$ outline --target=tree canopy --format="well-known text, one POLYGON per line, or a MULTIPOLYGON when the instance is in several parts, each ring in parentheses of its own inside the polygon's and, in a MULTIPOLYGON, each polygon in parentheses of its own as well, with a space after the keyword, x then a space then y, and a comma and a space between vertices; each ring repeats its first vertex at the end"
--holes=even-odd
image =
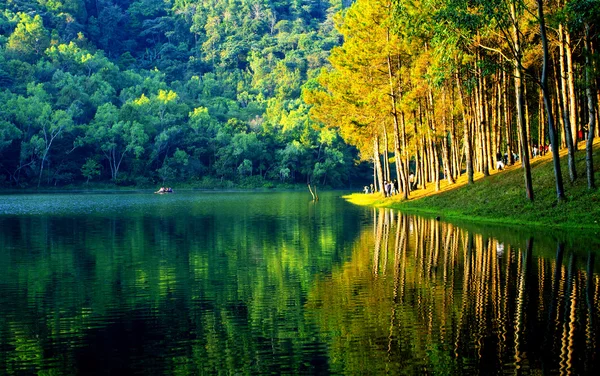
POLYGON ((529 160, 550 152, 554 159, 557 200, 565 200, 558 149, 568 148, 570 180, 578 179, 574 161, 579 142, 587 140, 586 150, 588 188, 595 189, 592 149, 593 138, 597 137, 598 67, 598 30, 591 17, 599 15, 598 1, 561 0, 546 2, 529 0, 477 1, 449 0, 357 0, 335 20, 344 42, 331 51, 331 65, 322 68, 316 84, 306 88, 304 99, 312 105, 311 115, 338 131, 346 141, 360 150, 361 157, 374 163, 377 190, 383 190, 383 182, 397 179, 405 198, 417 187, 424 188, 432 182, 439 191, 442 177, 451 184, 465 172, 471 185, 475 174, 489 175, 491 170, 518 163, 523 169, 526 198, 535 200, 529 160))
POLYGON ((464 173, 472 184, 474 174, 489 175, 492 170, 517 163, 523 167, 526 198, 535 199, 529 161, 541 154, 554 153, 557 200, 566 199, 557 150, 569 149, 568 177, 572 182, 580 176, 574 162, 579 148, 586 147, 588 187, 595 188, 592 142, 598 135, 598 29, 594 22, 600 14, 597 0, 555 0, 545 3, 532 0, 475 1, 449 0, 264 1, 260 0, 84 0, 24 2, 5 1, 0 16, 0 184, 7 186, 60 185, 97 180, 127 185, 182 181, 197 183, 315 183, 334 186, 368 183, 372 173, 355 162, 371 161, 374 186, 381 191, 385 181, 398 180, 397 188, 408 199, 411 190, 433 184, 439 189, 442 178, 452 184, 464 173))
POLYGON ((322 1, 200 0, 78 0, 26 2, 8 0, 0 6, 0 182, 4 186, 59 186, 97 181, 128 185, 186 182, 199 185, 232 184, 270 185, 275 182, 292 184, 310 181, 334 187, 348 186, 362 170, 355 166, 357 150, 343 141, 336 130, 324 129, 308 115, 309 108, 300 97, 303 85, 315 77, 321 68, 329 65, 330 50, 341 43, 341 37, 334 27, 334 15, 342 10, 342 0, 322 1))

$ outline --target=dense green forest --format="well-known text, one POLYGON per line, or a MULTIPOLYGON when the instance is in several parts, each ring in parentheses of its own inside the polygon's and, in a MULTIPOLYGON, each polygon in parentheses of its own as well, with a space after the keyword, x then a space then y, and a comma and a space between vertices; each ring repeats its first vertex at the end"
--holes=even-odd
POLYGON ((526 197, 534 200, 530 159, 551 152, 554 162, 557 200, 566 199, 563 173, 571 183, 586 176, 590 191, 596 187, 592 145, 598 134, 598 28, 595 21, 600 18, 600 2, 595 0, 355 0, 303 0, 281 1, 257 0, 44 0, 32 1, 6 0, 0 17, 0 184, 7 186, 59 186, 97 181, 126 185, 145 185, 187 182, 195 186, 237 185, 262 186, 303 183, 340 187, 373 182, 378 191, 383 191, 385 181, 398 180, 398 189, 407 199, 412 189, 434 185, 438 191, 443 178, 451 185, 463 174, 472 185, 474 173, 489 175, 491 170, 518 163, 522 165, 526 197), (568 172, 560 170, 559 149, 568 149, 568 172), (586 158, 586 171, 576 171, 576 159, 586 158), (372 162, 371 168, 359 161, 372 162))
POLYGON ((0 187, 49 187, 92 182, 144 186, 159 184, 175 185, 184 182, 196 187, 227 186, 271 186, 278 184, 310 183, 336 187, 351 185, 361 171, 356 148, 345 143, 334 128, 326 129, 310 119, 307 106, 301 98, 302 86, 311 85, 321 68, 328 65, 329 52, 343 40, 334 26, 334 15, 349 5, 342 0, 28 0, 3 0, 0 5, 0 187))

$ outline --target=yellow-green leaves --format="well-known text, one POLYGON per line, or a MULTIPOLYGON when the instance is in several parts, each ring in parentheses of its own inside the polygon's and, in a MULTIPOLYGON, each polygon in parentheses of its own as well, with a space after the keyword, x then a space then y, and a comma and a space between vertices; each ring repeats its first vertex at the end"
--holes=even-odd
POLYGON ((44 27, 42 19, 39 14, 33 17, 25 13, 17 13, 20 19, 15 30, 8 39, 7 50, 13 53, 17 56, 26 60, 31 60, 37 55, 41 55, 48 46, 50 41, 48 32, 44 27))
POLYGON ((159 90, 157 97, 158 101, 164 104, 175 101, 178 98, 177 93, 171 90, 159 90))

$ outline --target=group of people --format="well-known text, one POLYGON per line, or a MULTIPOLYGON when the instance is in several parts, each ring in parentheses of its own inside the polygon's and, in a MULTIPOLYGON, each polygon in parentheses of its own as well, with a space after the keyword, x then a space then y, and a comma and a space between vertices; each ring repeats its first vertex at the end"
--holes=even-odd
MULTIPOLYGON (((508 163, 508 153, 504 153, 503 156, 499 151, 496 155, 496 168, 499 170, 503 170, 508 163)), ((533 145, 532 150, 532 156, 533 158, 544 155, 550 151, 551 153, 551 146, 548 145, 540 146, 539 149, 537 145, 533 145)), ((514 161, 518 161, 520 156, 512 151, 512 156, 514 161)))
POLYGON ((547 145, 540 146, 539 149, 537 145, 534 145, 532 149, 532 155, 534 158, 538 156, 542 156, 544 155, 550 151, 551 153, 551 146, 547 145))
POLYGON ((394 181, 388 181, 384 180, 383 182, 384 192, 385 197, 390 197, 393 195, 397 194, 398 190, 398 183, 396 179, 392 180, 394 181))
POLYGON ((153 193, 157 193, 160 194, 165 193, 173 193, 173 189, 169 187, 162 187, 157 191, 153 193))
MULTIPOLYGON (((385 197, 390 197, 393 195, 397 194, 399 192, 397 178, 392 181, 383 180, 383 187, 384 191, 383 192, 385 197)), ((363 190, 365 194, 374 193, 375 193, 375 189, 374 184, 370 184, 370 186, 364 186, 363 190)))
MULTIPOLYGON (((499 151, 496 155, 496 169, 499 170, 503 170, 508 163, 508 153, 504 153, 504 155, 502 155, 499 151)), ((512 157, 515 162, 519 160, 519 155, 513 152, 512 153, 512 157)))

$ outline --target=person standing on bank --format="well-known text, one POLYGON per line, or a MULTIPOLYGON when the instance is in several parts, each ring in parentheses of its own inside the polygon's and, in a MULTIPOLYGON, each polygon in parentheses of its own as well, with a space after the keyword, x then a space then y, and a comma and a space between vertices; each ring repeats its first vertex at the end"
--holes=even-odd
POLYGON ((496 169, 500 171, 504 169, 503 156, 499 151, 496 155, 496 169))

